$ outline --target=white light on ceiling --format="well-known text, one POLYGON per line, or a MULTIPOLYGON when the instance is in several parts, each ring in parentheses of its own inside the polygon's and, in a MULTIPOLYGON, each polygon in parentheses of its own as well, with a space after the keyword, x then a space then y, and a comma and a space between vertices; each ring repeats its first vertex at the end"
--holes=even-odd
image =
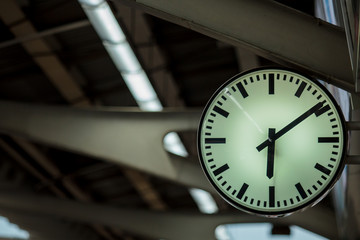
POLYGON ((129 89, 136 100, 137 102, 141 102, 150 101, 158 98, 147 76, 143 70, 142 70, 135 73, 122 73, 122 76, 129 89))
POLYGON ((151 100, 143 102, 138 102, 138 104, 140 108, 140 109, 148 111, 161 111, 163 108, 161 104, 158 99, 153 99, 155 100, 151 100))
POLYGON ((121 74, 125 82, 137 103, 142 110, 153 111, 161 111, 163 108, 146 74, 142 68, 135 54, 127 40, 121 28, 106 1, 92 0, 79 0, 83 7, 88 17, 99 36, 103 41, 104 45, 115 65, 121 74))
POLYGON ((108 42, 104 42, 104 45, 106 49, 110 55, 114 63, 118 69, 121 73, 128 73, 137 72, 141 70, 142 70, 141 66, 131 47, 128 42, 124 41, 123 42, 115 44, 110 43, 108 42))
POLYGON ((218 210, 218 208, 215 202, 210 193, 207 192, 203 190, 193 188, 189 190, 192 197, 194 199, 198 206, 200 211, 207 214, 212 214, 217 212, 218 210))
POLYGON ((95 7, 99 5, 105 1, 103 0, 78 0, 81 4, 85 4, 87 6, 95 7))
MULTIPOLYGON (((90 21, 98 34, 118 70, 119 70, 125 82, 137 103, 142 110, 151 111, 161 111, 163 107, 145 72, 142 68, 138 60, 129 43, 127 42, 126 37, 106 1, 102 0, 79 0, 90 21)), ((205 191, 198 189, 190 189, 190 193, 197 204, 201 212, 208 213, 213 213, 218 211, 216 204, 210 194, 205 191)), ((164 146, 166 150, 174 154, 185 157, 189 155, 186 150, 177 133, 171 131, 164 139, 164 146)))
POLYGON ((126 37, 116 19, 109 6, 106 1, 80 0, 80 3, 82 3, 83 8, 93 26, 101 39, 113 43, 120 43, 118 42, 126 41, 126 37))

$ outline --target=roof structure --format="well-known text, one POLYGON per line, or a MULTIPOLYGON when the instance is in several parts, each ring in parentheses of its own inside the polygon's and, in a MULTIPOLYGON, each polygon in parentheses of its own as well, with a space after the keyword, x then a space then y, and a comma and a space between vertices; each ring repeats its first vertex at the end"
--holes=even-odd
POLYGON ((314 17, 315 13, 314 1, 217 1, 167 1, 152 1, 113 0, 108 3, 155 90, 164 109, 162 112, 146 112, 139 109, 137 103, 79 2, 74 0, 0 0, 0 147, 0 214, 29 232, 31 240, 58 239, 140 240, 161 239, 214 239, 214 230, 219 224, 235 222, 245 223, 270 222, 277 230, 294 224, 332 239, 340 237, 341 232, 337 227, 334 200, 330 195, 315 207, 297 215, 281 219, 266 219, 248 215, 235 209, 218 196, 204 177, 198 162, 196 143, 196 130, 201 110, 218 87, 232 76, 246 69, 269 65, 294 67, 351 92, 355 92, 344 29, 336 27, 314 17), (210 192, 220 210, 214 215, 202 214, 189 192, 189 188, 201 188, 210 192), (164 150, 163 137, 170 131, 177 132, 188 153, 187 158, 180 157, 164 150), (249 22, 234 22, 235 13, 231 11, 232 7, 241 15, 248 11, 249 22), (312 51, 318 63, 311 63, 304 51, 312 51), (269 25, 279 23, 266 30, 262 25, 270 18, 269 25), (272 15, 278 14, 279 18, 275 20, 272 15), (260 32, 270 37, 264 39, 260 32), (269 36, 272 29, 276 36, 269 36), (288 41, 296 38, 295 44, 288 41))

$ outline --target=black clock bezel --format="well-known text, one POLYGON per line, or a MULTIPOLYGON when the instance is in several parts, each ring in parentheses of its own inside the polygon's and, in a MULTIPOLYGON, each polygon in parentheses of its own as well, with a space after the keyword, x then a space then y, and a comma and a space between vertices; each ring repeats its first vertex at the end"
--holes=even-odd
POLYGON ((280 217, 289 215, 306 209, 315 205, 327 195, 340 177, 345 165, 345 159, 348 139, 346 126, 344 117, 341 109, 332 95, 324 86, 311 76, 290 68, 280 67, 261 67, 242 72, 232 77, 220 86, 211 97, 204 108, 201 116, 197 133, 197 144, 198 154, 201 166, 206 175, 207 178, 211 184, 216 190, 220 196, 233 206, 236 208, 255 215, 266 217, 280 217), (344 139, 340 162, 336 171, 332 178, 321 192, 317 193, 309 200, 298 206, 282 211, 262 211, 249 208, 231 199, 218 187, 206 169, 205 162, 202 156, 201 143, 201 131, 205 116, 210 106, 221 91, 226 87, 239 78, 247 74, 264 70, 275 70, 288 71, 300 75, 319 87, 327 96, 333 104, 340 118, 340 122, 342 126, 343 132, 341 133, 344 139))

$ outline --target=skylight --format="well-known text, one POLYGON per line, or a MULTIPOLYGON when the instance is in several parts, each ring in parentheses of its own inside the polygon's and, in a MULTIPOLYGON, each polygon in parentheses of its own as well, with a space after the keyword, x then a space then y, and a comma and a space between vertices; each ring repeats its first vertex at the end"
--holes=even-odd
POLYGON ((29 233, 26 231, 21 229, 16 225, 9 222, 7 218, 0 216, 0 238, 17 239, 29 239, 29 233))
POLYGON ((190 193, 193 198, 197 204, 199 208, 202 213, 211 214, 216 213, 218 210, 218 208, 215 202, 210 193, 207 192, 203 190, 199 189, 192 188, 191 190, 190 188, 190 193))

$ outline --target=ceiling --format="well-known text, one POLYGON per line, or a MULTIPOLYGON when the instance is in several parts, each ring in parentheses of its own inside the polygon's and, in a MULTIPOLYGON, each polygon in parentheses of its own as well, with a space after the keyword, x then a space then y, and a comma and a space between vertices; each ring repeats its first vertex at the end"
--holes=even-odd
MULTIPOLYGON (((37 138, 26 138, 22 135, 2 130, 0 137, 0 177, 4 201, 0 200, 0 213, 30 233, 31 239, 117 239, 136 240, 159 239, 153 235, 148 235, 138 228, 150 228, 156 220, 166 228, 168 213, 171 220, 184 223, 193 219, 207 226, 204 221, 208 216, 201 215, 195 202, 189 193, 187 185, 137 168, 130 168, 125 164, 117 164, 96 154, 89 154, 37 138), (126 220, 136 222, 136 216, 149 220, 149 226, 140 222, 138 227, 126 226, 126 220), (177 214, 188 213, 183 219, 177 214)), ((2 105, 17 109, 17 105, 6 101, 44 106, 63 107, 65 123, 70 110, 82 108, 93 110, 124 110, 124 107, 136 108, 137 104, 78 2, 74 0, 6 0, 0 2, 0 98, 2 105)), ((217 88, 229 78, 246 69, 268 65, 284 65, 285 61, 247 46, 234 45, 226 41, 221 41, 185 27, 145 13, 131 1, 113 1, 109 3, 157 93, 163 106, 173 109, 200 111, 217 88)), ((253 218, 239 212, 213 193, 214 198, 219 208, 219 216, 235 217, 241 222, 259 222, 267 221, 274 223, 275 229, 297 223, 311 230, 332 225, 317 226, 303 223, 308 216, 327 217, 336 222, 331 194, 306 215, 279 221, 253 218)), ((188 162, 193 165, 197 164, 196 130, 179 131, 180 137, 189 153, 188 162)), ((283 1, 278 1, 289 9, 314 16, 314 1, 283 1)), ((150 124, 151 120, 161 121, 161 117, 144 114, 144 124, 150 124)), ((129 126, 139 117, 125 114, 129 126)), ((43 115, 44 119, 62 118, 56 115, 43 115)), ((75 138, 82 134, 87 137, 87 132, 73 132, 75 138)), ((30 105, 21 105, 18 109, 23 109, 25 114, 30 105)), ((311 71, 307 66, 297 66, 301 70, 311 71)), ((39 107, 39 114, 48 111, 39 107)), ((294 66, 293 61, 285 66, 294 66)), ((171 159, 177 158, 169 153, 171 159)))

